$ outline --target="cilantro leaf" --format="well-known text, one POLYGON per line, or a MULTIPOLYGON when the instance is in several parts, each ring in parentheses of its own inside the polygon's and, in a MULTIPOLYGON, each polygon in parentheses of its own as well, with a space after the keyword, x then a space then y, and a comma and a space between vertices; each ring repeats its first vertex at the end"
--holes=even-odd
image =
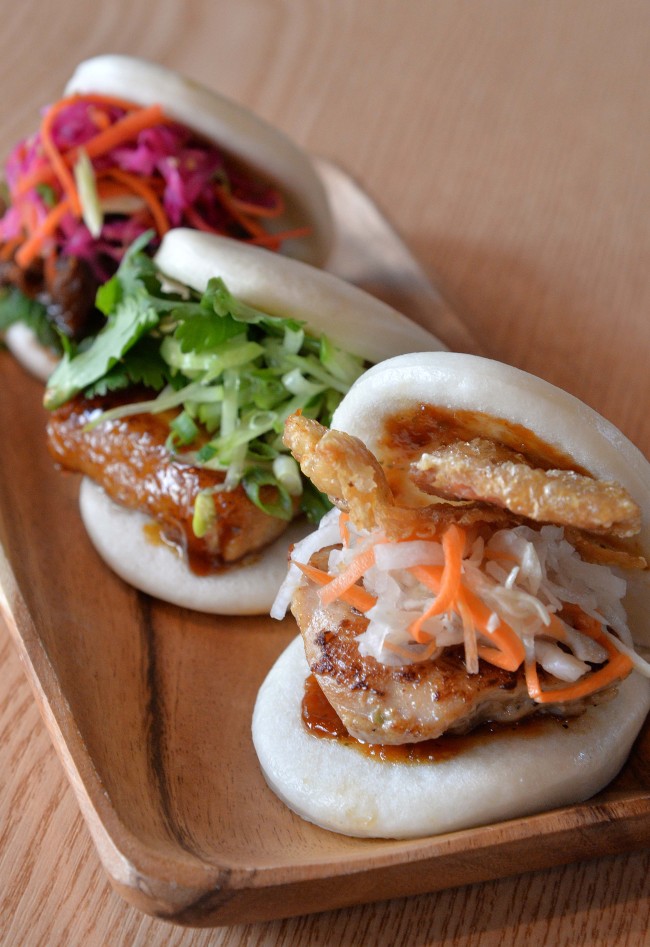
POLYGON ((264 327, 275 334, 283 334, 286 327, 296 332, 302 327, 302 323, 294 319, 273 316, 261 311, 234 297, 230 292, 221 278, 211 278, 201 301, 203 306, 212 308, 217 315, 224 317, 229 315, 236 321, 264 327))
POLYGON ((218 347, 228 340, 242 334, 241 324, 235 321, 230 315, 220 316, 213 312, 200 311, 179 323, 174 333, 174 337, 180 344, 181 352, 185 353, 193 351, 198 354, 218 347))
POLYGON ((172 380, 169 367, 161 355, 158 341, 145 335, 103 376, 84 390, 85 397, 103 396, 110 392, 123 390, 134 385, 142 385, 157 392, 172 380))
POLYGON ((123 299, 110 317, 89 348, 73 357, 66 351, 61 361, 50 377, 45 393, 44 404, 49 409, 56 408, 97 381, 110 370, 139 339, 159 322, 159 315, 151 305, 148 295, 140 288, 133 295, 123 299))

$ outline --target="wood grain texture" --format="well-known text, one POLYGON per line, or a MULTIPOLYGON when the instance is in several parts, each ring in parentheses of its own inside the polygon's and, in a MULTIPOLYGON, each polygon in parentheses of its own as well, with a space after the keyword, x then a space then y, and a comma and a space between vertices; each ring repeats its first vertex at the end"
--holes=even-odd
MULTIPOLYGON (((6 94, 0 104, 0 139, 6 147, 33 127, 36 110, 60 88, 76 61, 103 50, 133 52, 166 62, 248 104, 309 149, 338 160, 363 181, 425 265, 438 272, 442 288, 490 353, 541 375, 579 395, 622 427, 647 454, 650 449, 647 356, 649 222, 647 61, 650 13, 641 0, 471 2, 467 0, 345 2, 175 2, 91 5, 71 0, 52 17, 44 0, 31 0, 4 10, 0 72, 6 94)), ((648 857, 640 853, 316 917, 208 932, 185 931, 142 916, 111 893, 6 636, 2 637, 0 704, 2 719, 0 873, 4 891, 0 936, 6 943, 228 943, 418 943, 425 944, 528 943, 645 944, 649 918, 648 857)), ((153 730, 151 742, 168 755, 175 749, 153 730)), ((91 732, 94 752, 105 753, 102 732, 91 732)), ((33 517, 39 516, 40 495, 33 485, 33 517)), ((90 687, 84 699, 102 702, 90 687)), ((164 809, 149 818, 165 822, 164 809)))

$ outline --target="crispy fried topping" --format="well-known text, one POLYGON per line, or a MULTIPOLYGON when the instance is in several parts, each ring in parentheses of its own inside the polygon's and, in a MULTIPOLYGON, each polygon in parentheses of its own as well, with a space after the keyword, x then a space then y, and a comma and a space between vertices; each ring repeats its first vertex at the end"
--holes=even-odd
POLYGON ((544 470, 532 467, 523 456, 483 438, 476 438, 468 442, 464 441, 424 454, 411 470, 412 479, 422 491, 448 499, 477 500, 505 508, 516 514, 538 522, 552 523, 620 537, 628 537, 640 532, 640 509, 624 488, 616 482, 597 480, 569 470, 544 470))
POLYGON ((496 530, 532 522, 548 522, 566 526, 566 536, 586 560, 629 569, 645 569, 645 558, 621 545, 618 538, 639 532, 640 510, 619 484, 603 482, 569 471, 546 471, 531 467, 523 456, 502 445, 478 438, 470 442, 461 442, 422 456, 437 459, 435 468, 419 470, 419 463, 412 466, 411 473, 418 486, 427 492, 425 484, 440 474, 448 487, 443 491, 454 500, 432 495, 432 503, 423 507, 405 507, 397 503, 381 464, 359 439, 339 431, 329 430, 317 422, 295 414, 285 422, 284 442, 299 463, 304 474, 340 509, 348 513, 356 527, 362 529, 381 529, 389 539, 434 537, 453 522, 460 525, 491 524, 496 530), (469 471, 475 470, 475 494, 483 484, 483 495, 476 499, 466 499, 459 488, 454 494, 449 484, 459 485, 460 478, 445 474, 447 462, 453 467, 455 457, 457 471, 464 463, 469 471), (604 524, 615 518, 616 526, 608 529, 604 524))

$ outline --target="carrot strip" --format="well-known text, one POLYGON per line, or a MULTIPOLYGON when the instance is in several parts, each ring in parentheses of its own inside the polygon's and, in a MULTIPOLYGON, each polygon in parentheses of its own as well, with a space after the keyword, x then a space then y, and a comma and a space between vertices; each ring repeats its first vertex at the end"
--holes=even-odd
MULTIPOLYGON (((158 104, 144 108, 130 106, 132 110, 109 127, 86 141, 82 146, 91 160, 135 137, 140 131, 158 124, 168 124, 172 121, 166 117, 158 104)), ((16 189, 16 195, 20 196, 38 184, 49 183, 58 179, 63 184, 60 175, 56 173, 52 165, 44 165, 22 179, 16 189)), ((79 148, 73 148, 62 154, 55 149, 60 160, 58 166, 74 185, 70 169, 78 158, 79 148)), ((66 99, 57 104, 57 115, 62 104, 69 105, 75 99, 66 99)), ((52 158, 48 152, 48 156, 52 162, 52 158)))
POLYGON ((549 615, 550 621, 549 625, 539 635, 551 637, 563 642, 566 642, 567 638, 566 632, 562 621, 555 614, 551 613, 549 615))
POLYGON ((59 182, 68 199, 69 205, 75 214, 81 215, 81 205, 74 179, 69 167, 55 143, 52 132, 54 121, 61 111, 69 104, 69 100, 63 99, 48 109, 43 118, 40 131, 42 146, 49 160, 55 177, 59 182))
POLYGON ((342 573, 333 578, 320 593, 321 602, 326 605, 341 597, 341 593, 353 586, 375 562, 374 547, 370 547, 357 555, 342 573))
POLYGON ((487 637, 489 641, 503 653, 503 662, 508 662, 510 670, 515 670, 525 661, 525 650, 521 640, 513 629, 502 620, 495 630, 489 630, 489 623, 492 613, 490 609, 476 596, 462 584, 461 594, 468 608, 475 626, 478 631, 487 637))
POLYGON ((466 667, 469 674, 477 674, 479 669, 478 659, 477 630, 473 618, 473 614, 471 610, 468 606, 463 596, 458 596, 457 605, 463 624, 463 630, 465 657, 466 667))
POLYGON ((162 205, 154 191, 143 179, 122 170, 115 168, 106 172, 106 176, 122 184, 129 190, 141 197, 149 207, 159 235, 163 235, 170 229, 171 225, 162 205))
POLYGON ((83 146, 90 158, 95 158, 132 139, 140 132, 150 127, 160 124, 172 124, 172 121, 165 116, 160 105, 152 105, 130 113, 120 119, 104 131, 100 132, 94 137, 85 142, 83 146))
POLYGON ((580 610, 579 626, 578 630, 602 644, 610 656, 607 664, 602 668, 583 677, 577 681, 564 686, 542 691, 535 661, 526 661, 526 679, 529 695, 538 703, 548 703, 578 699, 589 695, 626 676, 634 668, 630 658, 618 650, 610 638, 603 633, 597 621, 580 610))
MULTIPOLYGON (((449 610, 456 599, 460 588, 462 560, 466 537, 464 530, 452 523, 442 536, 442 544, 445 561, 440 578, 436 596, 427 610, 409 626, 409 632, 418 642, 422 641, 421 634, 422 624, 431 617, 449 610)), ((435 584, 438 580, 438 573, 436 567, 416 566, 409 571, 430 588, 429 580, 435 584)))
POLYGON ((409 571, 424 585, 436 594, 439 594, 442 578, 444 571, 444 566, 427 566, 421 565, 410 567, 409 571))
POLYGON ((60 222, 67 213, 71 212, 71 202, 65 199, 50 211, 40 225, 22 245, 15 255, 15 260, 21 268, 26 269, 39 253, 46 239, 55 232, 60 222))
POLYGON ((545 691, 541 690, 536 670, 534 676, 529 674, 527 669, 526 679, 530 696, 538 703, 549 703, 561 701, 573 700, 589 695, 626 676, 631 670, 633 666, 631 660, 624 654, 617 652, 617 656, 609 660, 606 666, 567 686, 545 691))
POLYGON ((205 232, 212 233, 216 233, 216 228, 207 223, 204 219, 194 207, 189 205, 183 210, 184 215, 193 228, 205 232))
POLYGON ((20 245, 23 241, 23 236, 18 236, 10 239, 5 242, 0 249, 0 261, 10 260, 14 252, 20 245))
POLYGON ((221 204, 233 218, 238 223, 249 233, 251 237, 264 236, 269 236, 260 224, 255 220, 251 220, 248 215, 240 211, 234 203, 230 194, 224 187, 219 186, 214 189, 215 196, 221 204))
POLYGON ((495 550, 486 548, 483 552, 483 558, 487 560, 497 560, 495 561, 503 560, 518 563, 519 561, 514 554, 503 551, 495 551, 495 550))
POLYGON ((542 693, 537 668, 536 661, 527 658, 525 661, 525 676, 527 688, 530 697, 537 701, 542 693))
POLYGON ((303 227, 271 234, 263 232, 248 241, 253 245, 260 246, 268 246, 275 249, 275 243, 278 247, 283 241, 291 239, 299 239, 309 236, 312 232, 311 227, 303 227))
POLYGON ((495 647, 479 644, 477 644, 477 653, 479 657, 495 666, 507 671, 514 672, 520 667, 521 662, 515 664, 515 661, 505 653, 495 647))
MULTIPOLYGON (((376 603, 376 599, 364 589, 358 586, 354 585, 341 593, 338 598, 362 612, 369 611, 376 603)), ((306 576, 316 583, 322 586, 328 585, 332 580, 329 574, 315 567, 296 562, 296 564, 306 576)))
POLYGON ((282 195, 278 192, 274 192, 275 202, 271 207, 250 202, 231 194, 229 196, 232 206, 236 207, 241 213, 260 218, 272 219, 281 216, 285 209, 282 195))

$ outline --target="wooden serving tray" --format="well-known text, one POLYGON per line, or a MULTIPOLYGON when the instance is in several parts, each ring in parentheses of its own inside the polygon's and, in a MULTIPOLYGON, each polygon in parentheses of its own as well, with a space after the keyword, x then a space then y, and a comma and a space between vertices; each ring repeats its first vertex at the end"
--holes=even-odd
POLYGON ((265 786, 249 735, 256 693, 268 669, 296 632, 293 620, 215 618, 168 606, 130 588, 108 570, 89 543, 77 511, 78 478, 55 471, 45 447, 42 387, 0 352, 0 545, 0 605, 17 645, 42 712, 112 884, 121 895, 143 911, 186 925, 223 925, 287 916, 430 891, 642 847, 650 843, 650 727, 646 725, 623 772, 606 790, 587 803, 519 820, 416 841, 358 840, 329 833, 300 820, 265 786))

